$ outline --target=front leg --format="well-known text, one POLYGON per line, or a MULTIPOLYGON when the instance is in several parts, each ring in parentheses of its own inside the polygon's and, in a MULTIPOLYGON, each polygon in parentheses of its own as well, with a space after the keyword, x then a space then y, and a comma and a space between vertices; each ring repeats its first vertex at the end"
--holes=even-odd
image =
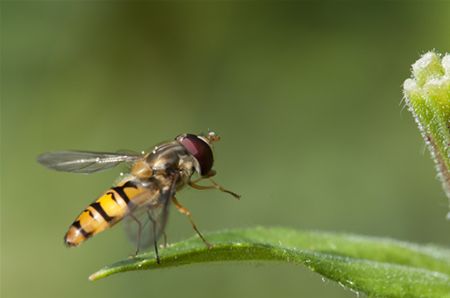
POLYGON ((204 176, 202 176, 194 180, 190 180, 191 183, 196 184, 196 183, 205 179, 210 178, 216 175, 216 171, 212 170, 209 171, 211 172, 209 172, 204 176))
POLYGON ((211 179, 216 173, 215 171, 211 170, 207 175, 199 178, 188 182, 189 186, 190 186, 195 189, 200 190, 216 189, 229 194, 233 196, 235 198, 239 200, 241 196, 232 191, 226 189, 212 179, 211 179), (207 186, 199 185, 196 183, 204 179, 208 179, 212 184, 207 186))

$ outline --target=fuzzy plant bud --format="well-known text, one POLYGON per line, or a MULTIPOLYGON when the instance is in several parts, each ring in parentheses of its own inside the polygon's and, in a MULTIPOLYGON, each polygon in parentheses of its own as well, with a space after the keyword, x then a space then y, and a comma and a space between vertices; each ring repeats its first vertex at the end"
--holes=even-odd
MULTIPOLYGON (((442 183, 445 192, 450 201, 450 54, 441 55, 435 52, 428 52, 412 65, 412 78, 407 79, 403 84, 405 99, 406 103, 416 122, 435 163, 438 175, 442 183)), ((448 216, 450 220, 450 212, 448 216)))

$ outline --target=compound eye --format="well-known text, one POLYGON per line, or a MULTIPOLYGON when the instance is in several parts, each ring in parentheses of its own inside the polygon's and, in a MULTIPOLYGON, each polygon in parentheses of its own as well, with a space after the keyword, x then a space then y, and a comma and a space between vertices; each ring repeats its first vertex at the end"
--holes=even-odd
POLYGON ((199 164, 200 168, 200 172, 199 174, 203 176, 207 175, 210 171, 213 165, 213 154, 210 145, 195 135, 187 134, 180 138, 179 139, 180 143, 184 146, 189 153, 195 157, 199 164))

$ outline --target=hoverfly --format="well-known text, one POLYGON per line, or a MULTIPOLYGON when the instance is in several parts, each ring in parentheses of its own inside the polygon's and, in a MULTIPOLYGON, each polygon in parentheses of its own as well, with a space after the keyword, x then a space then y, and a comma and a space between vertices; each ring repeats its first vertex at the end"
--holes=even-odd
POLYGON ((183 214, 187 216, 194 230, 207 246, 211 247, 210 243, 205 239, 194 223, 190 211, 179 203, 175 196, 176 192, 187 186, 199 190, 216 189, 229 194, 236 198, 241 198, 238 194, 226 189, 211 179, 216 173, 212 168, 214 160, 211 145, 220 139, 213 131, 205 135, 185 134, 177 136, 174 140, 155 146, 151 152, 138 154, 130 153, 112 153, 81 151, 64 151, 45 153, 38 157, 38 162, 48 168, 59 171, 88 174, 111 168, 123 163, 130 165, 130 172, 122 176, 117 184, 106 191, 84 210, 70 226, 64 238, 65 244, 70 247, 78 246, 91 237, 111 227, 123 219, 127 220, 127 227, 134 224, 134 229, 128 229, 131 240, 136 242, 136 256, 140 249, 149 247, 153 244, 156 256, 157 263, 160 263, 157 242, 164 231, 168 216, 168 210, 171 203, 183 214), (202 185, 196 184, 202 180, 209 180, 210 185, 202 185), (192 179, 194 174, 198 174, 200 178, 192 179))

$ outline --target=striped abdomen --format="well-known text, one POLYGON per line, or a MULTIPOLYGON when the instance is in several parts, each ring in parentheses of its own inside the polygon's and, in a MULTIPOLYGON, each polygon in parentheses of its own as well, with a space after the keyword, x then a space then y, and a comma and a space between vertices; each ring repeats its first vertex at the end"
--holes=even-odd
POLYGON ((93 203, 88 206, 77 218, 70 227, 64 238, 64 241, 67 246, 77 246, 94 235, 105 230, 121 220, 124 216, 128 214, 130 201, 139 194, 147 189, 137 186, 133 181, 126 181, 126 182, 110 189, 102 195, 93 203))

